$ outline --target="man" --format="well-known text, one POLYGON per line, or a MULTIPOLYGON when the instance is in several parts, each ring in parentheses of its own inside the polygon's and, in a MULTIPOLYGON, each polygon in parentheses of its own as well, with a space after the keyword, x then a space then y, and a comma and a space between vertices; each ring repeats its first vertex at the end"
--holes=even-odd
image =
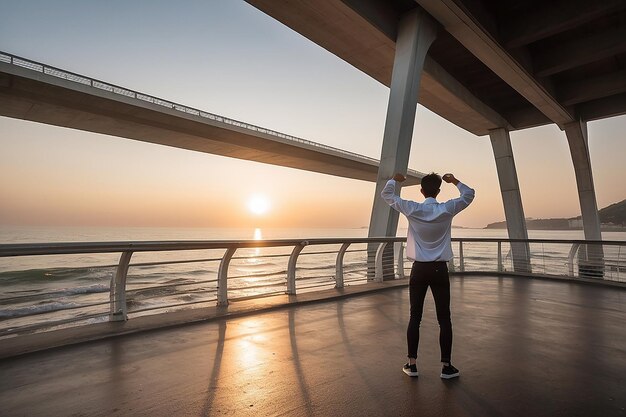
POLYGON ((397 173, 385 186, 381 194, 386 203, 407 217, 409 224, 406 253, 408 258, 413 261, 409 284, 410 304, 410 318, 407 330, 408 355, 409 361, 403 368, 404 373, 412 377, 418 376, 416 359, 419 341, 419 327, 421 322, 424 300, 429 285, 435 301, 437 318, 440 328, 440 343, 442 370, 440 377, 446 379, 458 377, 460 373, 451 363, 452 331, 450 312, 450 289, 447 262, 453 258, 451 243, 451 226, 452 218, 472 202, 475 194, 474 190, 457 180, 453 174, 444 174, 443 181, 454 184, 459 189, 461 197, 440 203, 436 199, 443 179, 435 173, 428 174, 421 180, 421 192, 425 198, 423 203, 401 199, 395 192, 396 183, 406 180, 404 175, 397 173))

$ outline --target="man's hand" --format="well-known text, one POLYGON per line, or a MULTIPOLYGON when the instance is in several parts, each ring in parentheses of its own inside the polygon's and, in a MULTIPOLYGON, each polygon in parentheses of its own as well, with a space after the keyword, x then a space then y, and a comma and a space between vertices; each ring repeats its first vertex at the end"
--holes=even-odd
POLYGON ((449 173, 445 174, 442 178, 446 183, 451 183, 455 185, 457 185, 459 182, 460 181, 456 179, 453 174, 449 173))
POLYGON ((393 179, 398 182, 402 182, 406 180, 406 178, 403 174, 397 173, 393 176, 393 179))

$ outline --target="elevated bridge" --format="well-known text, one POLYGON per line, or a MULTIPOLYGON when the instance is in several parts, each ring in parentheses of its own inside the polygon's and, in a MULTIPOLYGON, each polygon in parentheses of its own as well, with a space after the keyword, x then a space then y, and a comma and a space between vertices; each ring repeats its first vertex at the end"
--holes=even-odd
MULTIPOLYGON (((342 177, 367 181, 376 181, 379 164, 379 160, 228 118, 74 73, 6 53, 0 52, 0 115, 8 117, 65 127, 218 155, 316 172, 342 177)), ((424 174, 413 170, 408 170, 409 185, 419 184, 424 174)))

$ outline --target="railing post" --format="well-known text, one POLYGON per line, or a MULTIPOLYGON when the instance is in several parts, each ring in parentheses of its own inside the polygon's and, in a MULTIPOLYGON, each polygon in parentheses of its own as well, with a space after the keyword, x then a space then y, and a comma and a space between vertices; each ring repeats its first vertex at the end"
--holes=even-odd
POLYGON ((398 248, 397 269, 397 275, 398 279, 403 279, 405 278, 404 269, 404 246, 402 242, 398 242, 394 245, 399 247, 398 248))
POLYGON ((454 256, 452 259, 448 261, 448 268, 449 272, 453 273, 457 271, 455 269, 454 256))
POLYGON ((296 287, 296 274, 297 260, 300 253, 308 243, 307 241, 304 241, 299 244, 295 246, 290 256, 288 265, 287 278, 287 294, 294 295, 297 293, 296 287))
POLYGON ((218 271, 218 279, 217 302, 217 306, 224 306, 228 305, 228 272, 229 264, 231 260, 237 249, 236 247, 229 247, 226 251, 222 258, 218 271))
POLYGON ((455 273, 456 272, 455 270, 454 253, 452 257, 447 264, 449 272, 451 273, 455 273))
POLYGON ((384 278, 383 263, 383 259, 384 251, 387 245, 387 242, 381 242, 376 252, 375 263, 375 280, 379 282, 383 282, 384 278))
POLYGON ((574 243, 571 248, 569 253, 568 260, 568 271, 570 276, 574 278, 574 257, 576 254, 579 248, 580 244, 576 243, 574 243))
POLYGON ((344 255, 351 243, 347 242, 342 245, 338 253, 336 261, 336 279, 335 277, 336 283, 335 288, 344 288, 344 278, 343 263, 344 255))
POLYGON ((460 266, 460 272, 465 272, 464 260, 463 245, 463 240, 459 241, 459 248, 460 266))
POLYGON ((502 241, 498 241, 497 256, 497 268, 498 272, 503 272, 504 267, 503 269, 502 254, 502 241))
POLYGON ((111 280, 110 291, 110 308, 109 321, 123 321, 127 320, 126 287, 127 274, 129 267, 129 263, 133 253, 132 251, 126 251, 121 254, 116 271, 111 280))
POLYGON ((601 279, 604 277, 604 252, 602 244, 586 243, 583 248, 579 248, 578 255, 578 273, 579 277, 601 279))

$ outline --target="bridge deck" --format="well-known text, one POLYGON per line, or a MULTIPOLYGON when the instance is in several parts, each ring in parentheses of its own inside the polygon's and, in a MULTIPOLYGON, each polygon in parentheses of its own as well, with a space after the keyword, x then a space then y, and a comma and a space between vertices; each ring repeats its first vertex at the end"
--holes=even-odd
POLYGON ((5 416, 98 415, 192 415, 303 415, 363 416, 367 415, 476 416, 607 416, 626 415, 626 292, 621 289, 518 278, 469 277, 452 279, 453 321, 455 331, 454 362, 461 371, 460 379, 442 382, 439 377, 437 329, 431 297, 427 297, 419 357, 420 377, 411 379, 400 371, 405 355, 404 333, 409 309, 406 287, 329 302, 296 306, 252 316, 220 320, 137 334, 37 353, 0 361, 0 409, 5 416))

